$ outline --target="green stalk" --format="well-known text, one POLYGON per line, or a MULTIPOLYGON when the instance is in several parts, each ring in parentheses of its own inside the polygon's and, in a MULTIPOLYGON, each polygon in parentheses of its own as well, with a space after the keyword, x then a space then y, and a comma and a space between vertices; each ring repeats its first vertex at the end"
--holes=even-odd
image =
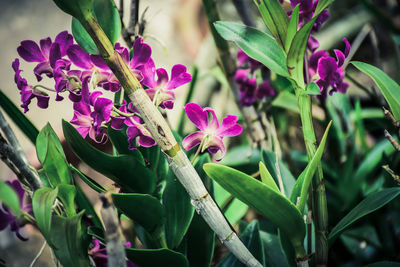
MULTIPOLYGON (((322 165, 319 162, 317 169, 317 173, 315 177, 312 181, 313 194, 312 205, 313 216, 315 228, 315 232, 316 266, 327 266, 328 248, 327 232, 328 222, 328 214, 325 187, 323 177, 322 165)), ((309 160, 313 158, 317 148, 316 143, 316 139, 312 119, 311 100, 310 96, 306 94, 304 89, 295 86, 295 90, 298 102, 298 106, 299 108, 303 134, 307 153, 309 160)))

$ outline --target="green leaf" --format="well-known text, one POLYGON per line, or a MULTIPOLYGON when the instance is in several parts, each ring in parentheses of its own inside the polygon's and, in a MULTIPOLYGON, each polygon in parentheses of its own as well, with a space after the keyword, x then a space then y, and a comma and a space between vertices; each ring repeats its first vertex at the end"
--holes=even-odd
POLYGON ((34 145, 37 136, 39 132, 38 130, 33 124, 20 110, 3 92, 4 91, 0 90, 0 106, 17 126, 34 145))
POLYGON ((357 193, 361 190, 361 184, 367 180, 373 173, 374 169, 380 168, 380 164, 382 160, 384 154, 389 155, 393 153, 394 149, 390 142, 386 139, 374 144, 374 146, 363 159, 358 168, 354 171, 352 171, 347 180, 342 181, 338 186, 339 191, 342 192, 342 200, 345 204, 345 208, 353 204, 356 199, 358 195, 357 193), (348 192, 353 192, 349 195, 348 192))
POLYGON ((319 86, 314 82, 312 82, 307 85, 305 93, 309 95, 320 95, 321 93, 319 86))
POLYGON ((277 192, 281 193, 273 178, 266 167, 263 162, 260 162, 259 165, 260 174, 261 178, 261 181, 266 185, 277 192))
POLYGON ((111 156, 98 150, 85 141, 74 127, 66 121, 63 121, 63 127, 64 135, 68 143, 77 156, 83 161, 95 170, 103 174, 111 179, 121 186, 125 187, 125 191, 129 191, 145 193, 149 193, 154 191, 156 178, 153 172, 141 164, 139 160, 132 156, 128 155, 111 156))
POLYGON ((299 110, 297 102, 297 97, 293 94, 287 91, 283 91, 285 92, 280 92, 276 98, 272 101, 271 105, 275 107, 283 108, 296 113, 299 113, 299 110))
POLYGON ((115 4, 114 0, 93 0, 92 6, 94 15, 98 22, 101 27, 106 34, 109 39, 113 44, 117 41, 121 34, 121 29, 122 29, 120 16, 117 8, 115 4))
MULTIPOLYGON (((63 266, 72 266, 83 267, 90 266, 87 251, 90 240, 85 232, 81 223, 81 219, 85 211, 81 211, 80 213, 72 217, 67 218, 56 215, 53 217, 53 221, 51 227, 51 235, 50 237, 53 245, 52 246, 53 250, 63 266)), ((48 239, 45 240, 49 241, 48 239)))
POLYGON ((134 150, 130 150, 129 147, 128 138, 126 134, 126 131, 120 130, 116 130, 111 127, 110 126, 107 130, 107 134, 116 150, 117 150, 118 154, 125 154, 134 156, 138 161, 142 163, 142 165, 145 165, 145 161, 143 156, 141 152, 138 149, 134 150))
POLYGON ((234 198, 230 203, 225 210, 224 215, 231 225, 236 225, 243 217, 247 212, 249 208, 248 205, 244 204, 243 202, 236 198, 234 198))
POLYGON ((82 189, 78 183, 75 183, 76 191, 77 191, 76 198, 78 209, 80 211, 84 210, 86 214, 90 216, 91 217, 90 219, 93 223, 94 227, 96 227, 102 229, 103 227, 102 223, 97 214, 93 206, 83 190, 82 189))
POLYGON ((387 188, 382 191, 374 193, 368 196, 362 201, 353 209, 334 227, 329 235, 329 243, 332 244, 338 236, 355 222, 361 218, 379 209, 391 201, 395 198, 400 194, 400 188, 396 187, 397 188, 387 188))
POLYGON ((229 150, 225 156, 220 163, 231 167, 246 173, 248 174, 252 174, 258 171, 259 169, 258 165, 260 160, 261 160, 260 151, 247 145, 240 145, 242 146, 237 146, 229 150))
POLYGON ((334 0, 320 0, 318 3, 315 11, 313 17, 318 17, 318 15, 330 5, 334 0))
POLYGON ((285 41, 287 34, 287 30, 289 22, 289 19, 285 11, 281 5, 277 0, 254 0, 255 3, 259 9, 261 15, 265 23, 281 47, 285 48, 285 41))
POLYGON ((289 266, 287 262, 286 258, 282 250, 280 243, 279 238, 277 235, 269 233, 265 231, 260 231, 260 237, 263 243, 264 248, 265 260, 266 260, 265 265, 267 267, 287 267, 289 266))
MULTIPOLYGON (((204 220, 199 214, 196 213, 195 212, 189 228, 185 237, 186 241, 186 255, 190 263, 190 267, 209 267, 212 261, 214 250, 215 234, 204 220)), ((208 153, 200 156, 199 160, 194 166, 196 170, 203 182, 212 197, 214 197, 212 180, 207 176, 203 169, 204 163, 211 161, 208 153)))
POLYGON ((165 221, 164 209, 159 200, 154 197, 150 195, 144 194, 129 193, 125 193, 117 194, 112 194, 113 201, 116 207, 122 211, 125 215, 134 221, 138 223, 147 231, 151 234, 158 234, 161 230, 164 225, 165 221))
POLYGON ((148 147, 140 147, 139 149, 143 156, 147 161, 149 165, 151 170, 155 173, 156 173, 159 180, 166 178, 168 172, 168 168, 167 164, 166 159, 162 153, 160 148, 157 144, 156 146, 148 147))
POLYGON ((83 20, 89 16, 90 16, 92 8, 92 0, 67 0, 69 1, 63 0, 53 0, 58 7, 66 13, 80 20, 83 20))
POLYGON ((48 148, 48 144, 47 144, 49 139, 54 143, 58 150, 64 154, 64 152, 61 144, 56 133, 55 133, 53 129, 49 123, 47 123, 43 129, 42 127, 42 129, 37 136, 36 141, 36 150, 37 156, 42 165, 44 161, 47 153, 48 148))
POLYGON ((46 172, 47 176, 52 187, 55 187, 60 184, 71 184, 72 178, 65 156, 63 152, 59 150, 55 142, 50 138, 47 141, 47 152, 43 164, 43 168, 46 172))
POLYGON ((52 128, 49 123, 40 131, 37 137, 36 142, 36 147, 37 155, 39 160, 43 165, 43 174, 52 187, 55 187, 60 184, 71 184, 71 175, 62 146, 56 134, 52 128))
POLYGON ((96 45, 91 37, 79 21, 79 20, 73 17, 71 27, 73 36, 79 46, 85 51, 90 54, 94 54, 98 55, 99 51, 96 45))
MULTIPOLYGON (((101 27, 109 39, 113 44, 117 41, 121 33, 121 29, 122 29, 120 17, 117 9, 113 0, 93 0, 92 7, 94 16, 101 27)), ((81 48, 85 50, 88 54, 99 54, 99 52, 96 45, 90 36, 77 18, 72 18, 72 33, 74 38, 81 48)))
POLYGON ((60 184, 58 187, 58 196, 61 201, 63 204, 67 217, 72 217, 76 215, 75 205, 75 201, 76 191, 75 186, 67 184, 60 184))
POLYGON ((291 15, 289 23, 285 40, 285 51, 287 51, 288 52, 293 39, 297 31, 299 23, 299 9, 300 3, 296 5, 296 6, 293 10, 291 15))
MULTIPOLYGON (((263 243, 260 236, 259 224, 257 220, 254 220, 248 225, 241 236, 241 239, 243 243, 249 250, 254 257, 265 267, 265 259, 263 243)), ((225 257, 216 267, 244 267, 246 266, 237 259, 232 253, 228 253, 225 257)))
POLYGON ((305 235, 305 225, 301 214, 294 204, 282 195, 254 178, 243 173, 228 167, 212 163, 208 163, 203 167, 209 177, 219 183, 223 188, 242 201, 259 212, 286 233, 291 239, 291 241, 299 256, 304 253, 303 244, 302 245, 305 235))
POLYGON ((381 70, 369 64, 361 62, 355 61, 350 62, 357 68, 361 71, 368 75, 375 82, 385 98, 388 103, 391 110, 396 120, 400 120, 400 86, 385 73, 381 70))
POLYGON ((162 199, 163 205, 165 209, 166 218, 165 229, 165 235, 168 247, 174 249, 178 247, 182 240, 188 229, 194 213, 194 208, 192 204, 191 205, 191 200, 188 194, 184 188, 180 183, 172 171, 170 169, 168 176, 165 189, 163 193, 162 199))
POLYGON ((284 163, 279 160, 278 159, 278 164, 276 164, 276 160, 277 160, 275 153, 269 151, 263 150, 262 150, 261 154, 262 160, 271 175, 274 179, 276 184, 279 184, 278 173, 276 169, 277 165, 278 165, 280 172, 282 180, 285 195, 289 197, 291 193, 295 184, 296 180, 287 167, 284 163))
POLYGON ((2 203, 6 206, 11 210, 15 217, 18 217, 21 213, 21 209, 19 199, 16 192, 14 190, 11 186, 6 183, 2 181, 0 181, 0 203, 2 203))
POLYGON ((305 212, 304 211, 308 195, 308 190, 313 177, 318 166, 321 162, 321 159, 324 151, 325 145, 330 127, 332 123, 332 120, 328 125, 323 136, 320 144, 313 157, 307 166, 305 170, 301 173, 294 186, 290 199, 293 203, 297 204, 297 197, 301 197, 297 206, 301 213, 305 212))
MULTIPOLYGON (((51 242, 51 236, 52 214, 52 210, 53 204, 58 194, 58 187, 54 188, 44 187, 35 191, 33 195, 32 204, 33 211, 38 227, 48 242, 51 242)), ((52 245, 51 243, 48 244, 52 245)))
POLYGON ((126 248, 126 252, 128 259, 129 259, 136 264, 142 267, 152 267, 156 266, 175 267, 183 267, 190 266, 185 256, 182 254, 169 249, 164 248, 158 249, 142 249, 126 248))
POLYGON ((219 21, 214 24, 219 34, 226 40, 235 42, 247 55, 254 59, 259 61, 267 67, 278 74, 287 77, 289 74, 286 65, 286 58, 285 54, 276 41, 270 36, 256 29, 238 23, 230 22, 223 22, 219 21))
POLYGON ((105 193, 106 191, 105 189, 94 180, 83 173, 78 169, 74 167, 74 166, 70 164, 70 168, 88 185, 94 190, 98 192, 99 193, 105 193))
POLYGON ((317 17, 315 17, 304 25, 295 35, 291 44, 287 57, 287 67, 289 70, 290 75, 294 80, 300 88, 305 88, 303 72, 304 58, 305 51, 310 34, 315 21, 317 17))
POLYGON ((361 113, 362 111, 360 99, 357 99, 356 103, 355 104, 355 114, 354 118, 356 126, 356 131, 359 138, 360 144, 361 142, 361 147, 363 154, 367 152, 368 151, 368 147, 366 137, 367 137, 363 121, 361 117, 361 113))

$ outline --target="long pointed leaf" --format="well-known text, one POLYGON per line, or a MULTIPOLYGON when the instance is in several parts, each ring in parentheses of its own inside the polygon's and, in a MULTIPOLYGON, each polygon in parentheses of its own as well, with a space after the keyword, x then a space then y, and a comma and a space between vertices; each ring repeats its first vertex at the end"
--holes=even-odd
POLYGON ((288 27, 287 34, 285 40, 285 51, 287 51, 288 52, 293 39, 297 31, 299 23, 299 8, 300 4, 297 4, 292 13, 291 16, 288 27))
POLYGON ((100 151, 92 146, 85 140, 81 136, 78 132, 72 125, 65 121, 63 121, 63 129, 66 140, 78 157, 95 170, 105 175, 123 187, 133 192, 149 193, 154 191, 156 178, 153 172, 141 164, 141 162, 133 156, 127 155, 112 156, 100 151))
POLYGON ((287 57, 287 66, 292 77, 296 82, 299 87, 304 88, 305 86, 304 81, 303 70, 304 60, 304 56, 307 44, 312 28, 317 17, 315 17, 304 25, 295 35, 291 44, 287 57))
POLYGON ((283 51, 279 46, 275 39, 268 35, 256 29, 234 22, 222 22, 220 21, 215 23, 215 27, 219 34, 226 40, 235 42, 248 56, 259 61, 267 67, 278 74, 287 77, 288 73, 286 66, 286 57, 283 51))
POLYGON ((379 209, 388 203, 395 198, 400 194, 400 188, 397 187, 393 188, 387 188, 382 191, 371 194, 362 201, 353 209, 334 227, 329 235, 329 244, 333 243, 336 238, 345 230, 349 227, 355 222, 361 218, 379 209))
POLYGON ((3 92, 4 91, 0 90, 0 105, 10 118, 33 144, 35 144, 37 135, 40 134, 38 130, 33 124, 21 111, 3 92))
POLYGON ((285 44, 286 34, 289 22, 289 19, 285 11, 281 5, 277 0, 254 0, 255 3, 259 9, 261 15, 265 23, 271 32, 282 48, 284 48, 285 44))
POLYGON ((400 86, 385 73, 381 70, 369 64, 361 62, 353 61, 351 63, 357 68, 361 71, 368 75, 375 82, 385 98, 388 103, 391 110, 396 120, 400 120, 400 86))
POLYGON ((209 177, 217 182, 234 196, 259 212, 271 221, 289 236, 294 247, 299 255, 304 253, 303 242, 305 235, 305 225, 301 214, 295 205, 282 195, 254 178, 229 167, 212 163, 204 164, 204 169, 209 177))
POLYGON ((297 198, 300 197, 298 208, 303 214, 307 197, 308 189, 313 178, 318 165, 321 161, 322 156, 324 151, 325 145, 330 127, 332 123, 332 120, 328 125, 326 129, 320 144, 316 152, 304 171, 300 175, 296 182, 291 195, 290 198, 293 203, 297 203, 297 198))

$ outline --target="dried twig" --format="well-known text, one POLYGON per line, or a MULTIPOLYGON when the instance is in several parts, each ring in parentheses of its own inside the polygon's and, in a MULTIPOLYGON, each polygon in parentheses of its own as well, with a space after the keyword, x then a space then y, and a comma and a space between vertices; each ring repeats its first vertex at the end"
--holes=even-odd
POLYGON ((389 132, 386 129, 384 130, 385 138, 387 138, 395 149, 400 152, 400 144, 391 136, 389 132))
POLYGON ((400 128, 400 121, 397 121, 394 117, 392 113, 384 107, 382 107, 384 114, 392 123, 396 128, 400 128))
POLYGON ((400 175, 395 174, 395 172, 388 166, 390 165, 386 165, 382 166, 383 169, 389 173, 398 184, 399 186, 400 184, 400 175))
POLYGON ((100 197, 102 204, 101 215, 105 228, 106 245, 108 260, 108 266, 122 267, 126 267, 126 255, 124 245, 124 240, 119 222, 116 211, 113 205, 110 192, 106 194, 101 194, 100 197))

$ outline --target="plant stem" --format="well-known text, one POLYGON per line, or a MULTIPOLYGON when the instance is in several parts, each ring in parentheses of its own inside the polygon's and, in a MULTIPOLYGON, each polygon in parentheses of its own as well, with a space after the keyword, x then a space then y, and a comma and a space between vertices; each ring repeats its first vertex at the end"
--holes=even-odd
POLYGON ((105 228, 106 245, 108 260, 108 266, 122 267, 126 267, 126 255, 124 245, 124 241, 121 228, 119 222, 116 211, 114 207, 112 202, 110 193, 106 193, 105 195, 101 193, 100 198, 102 202, 101 215, 105 228))
POLYGON ((7 159, 7 163, 8 161, 12 163, 15 168, 12 168, 13 172, 16 168, 19 172, 19 175, 17 172, 16 174, 18 178, 24 177, 24 180, 20 181, 30 196, 32 196, 33 192, 40 188, 44 186, 37 172, 27 161, 25 154, 22 153, 23 156, 21 156, 21 150, 19 154, 3 137, 0 133, 0 154, 1 158, 7 159))
POLYGON ((217 32, 213 24, 215 22, 220 20, 216 4, 214 0, 203 0, 203 7, 206 14, 211 32, 218 51, 220 63, 227 79, 231 90, 235 98, 236 103, 243 117, 246 126, 246 130, 253 144, 256 144, 260 148, 267 148, 266 136, 264 128, 256 111, 253 106, 245 107, 240 105, 240 95, 238 86, 234 80, 234 77, 236 69, 236 64, 230 53, 228 42, 221 37, 217 32))
POLYGON ((80 22, 91 36, 97 46, 102 57, 113 72, 123 87, 145 123, 150 132, 165 155, 171 168, 188 193, 196 210, 203 218, 214 232, 218 235, 220 239, 240 261, 249 266, 262 266, 247 249, 237 236, 231 229, 228 223, 216 204, 207 191, 198 174, 181 148, 175 139, 171 130, 159 111, 152 103, 134 74, 118 52, 114 50, 113 46, 97 22, 92 14, 91 14, 80 22))
MULTIPOLYGON (((315 177, 312 181, 313 194, 312 207, 315 230, 315 236, 316 240, 315 244, 316 254, 315 258, 316 262, 316 266, 327 266, 328 248, 327 232, 328 220, 328 214, 326 196, 325 187, 323 177, 322 165, 318 163, 317 173, 315 177)), ((298 101, 303 134, 307 153, 309 160, 312 159, 316 151, 316 139, 312 120, 311 97, 304 93, 304 89, 295 86, 295 90, 298 101)))

